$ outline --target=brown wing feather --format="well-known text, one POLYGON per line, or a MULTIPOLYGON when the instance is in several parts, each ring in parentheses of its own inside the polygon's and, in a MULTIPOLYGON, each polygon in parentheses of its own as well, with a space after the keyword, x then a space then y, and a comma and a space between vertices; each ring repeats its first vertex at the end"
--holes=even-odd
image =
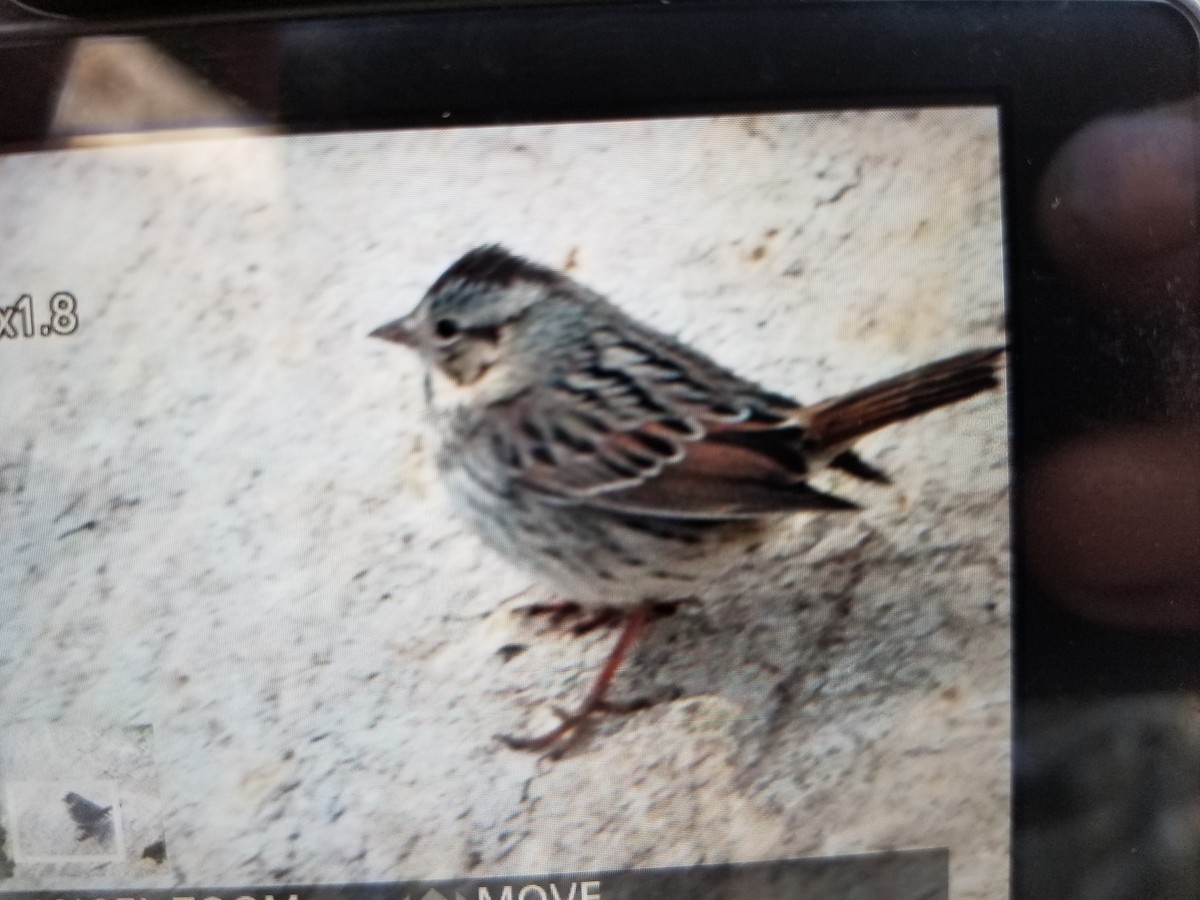
POLYGON ((857 505, 845 499, 818 491, 803 480, 781 469, 769 458, 742 447, 731 446, 711 441, 701 441, 690 446, 683 460, 636 486, 599 495, 588 502, 592 506, 621 512, 687 518, 751 518, 774 514, 804 511, 858 509, 857 505))
POLYGON ((598 327, 565 374, 492 410, 473 443, 503 468, 505 478, 541 495, 547 502, 582 505, 630 514, 699 518, 742 518, 806 510, 855 509, 854 503, 820 492, 807 484, 810 452, 827 458, 830 450, 840 453, 831 462, 860 477, 886 482, 886 477, 844 450, 855 438, 891 423, 967 397, 997 384, 996 367, 1002 349, 976 351, 944 360, 807 409, 735 376, 694 351, 626 321, 619 327, 598 327))
POLYGON ((791 401, 765 391, 664 338, 639 343, 626 330, 598 329, 587 350, 565 376, 551 382, 550 389, 531 392, 490 411, 487 437, 492 453, 508 467, 509 477, 553 502, 579 504, 629 513, 683 517, 736 518, 809 509, 853 509, 849 502, 818 492, 803 482, 808 470, 801 447, 804 431, 796 417, 802 409, 791 401))

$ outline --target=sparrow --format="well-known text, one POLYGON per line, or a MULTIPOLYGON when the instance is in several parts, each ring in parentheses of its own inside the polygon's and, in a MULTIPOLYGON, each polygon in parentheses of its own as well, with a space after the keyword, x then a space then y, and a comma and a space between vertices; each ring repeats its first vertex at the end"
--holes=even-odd
POLYGON ((63 801, 67 806, 68 812, 76 827, 76 839, 81 842, 89 838, 94 838, 102 843, 107 840, 112 828, 111 814, 112 806, 103 807, 74 792, 69 792, 63 797, 63 801))
POLYGON ((620 665, 654 613, 691 599, 782 520, 797 513, 847 513, 860 507, 812 485, 812 476, 830 467, 871 483, 888 484, 887 476, 853 452, 856 440, 881 428, 997 387, 1002 347, 970 350, 831 399, 807 405, 742 378, 699 351, 632 318, 601 295, 560 272, 488 244, 465 253, 438 277, 412 312, 373 331, 370 336, 411 348, 425 365, 424 393, 438 444, 435 464, 459 513, 488 546, 571 599, 565 604, 623 620, 617 641, 583 701, 552 730, 532 737, 497 736, 512 748, 561 754, 577 740, 590 716, 609 708, 605 694, 620 665))

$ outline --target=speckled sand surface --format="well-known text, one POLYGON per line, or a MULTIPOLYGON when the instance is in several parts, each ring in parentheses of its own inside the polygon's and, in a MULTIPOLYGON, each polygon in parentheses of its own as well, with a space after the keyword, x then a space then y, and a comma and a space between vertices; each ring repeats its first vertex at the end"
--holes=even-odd
MULTIPOLYGON (((860 449, 895 478, 892 489, 827 482, 867 504, 863 514, 793 519, 756 569, 714 586, 703 608, 657 624, 616 686, 616 694, 680 698, 602 725, 571 757, 554 764, 502 748, 491 735, 550 724, 548 701, 573 703, 609 646, 611 634, 572 639, 511 614, 528 581, 458 528, 434 479, 416 360, 365 334, 411 307, 434 277, 463 250, 490 240, 557 266, 766 385, 810 401, 969 347, 1004 341, 997 120, 990 109, 898 114, 879 112, 589 126, 170 143, 0 158, 0 283, 7 303, 28 292, 41 309, 55 290, 77 295, 81 327, 73 337, 0 342, 4 419, 0 461, 0 743, 33 728, 152 729, 158 793, 145 814, 162 817, 166 862, 19 864, 1 887, 273 883, 584 870, 840 853, 880 848, 950 846, 953 896, 1006 896, 1009 735, 1008 501, 1005 399, 1001 391, 870 437, 860 449)), ((4 781, 40 781, 38 754, 6 754, 4 781)), ((95 760, 77 775, 123 792, 121 773, 95 760)))

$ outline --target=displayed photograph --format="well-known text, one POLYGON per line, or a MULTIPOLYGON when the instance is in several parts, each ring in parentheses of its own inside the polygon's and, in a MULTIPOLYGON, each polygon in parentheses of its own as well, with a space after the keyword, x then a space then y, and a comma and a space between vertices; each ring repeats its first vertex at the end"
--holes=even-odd
POLYGON ((197 135, 0 156, 0 361, 7 439, 0 444, 0 540, 10 551, 0 575, 0 890, 342 884, 618 871, 923 851, 950 898, 1004 897, 1008 889, 1011 719, 1010 487, 1003 231, 997 109, 980 107, 832 111, 291 136, 197 135))
POLYGON ((5 827, 5 863, 0 869, 12 875, 17 867, 41 871, 43 875, 76 875, 93 865, 150 874, 165 861, 166 851, 162 809, 151 727, 143 726, 102 728, 9 720, 0 733, 0 763, 5 778, 1 825, 5 827))

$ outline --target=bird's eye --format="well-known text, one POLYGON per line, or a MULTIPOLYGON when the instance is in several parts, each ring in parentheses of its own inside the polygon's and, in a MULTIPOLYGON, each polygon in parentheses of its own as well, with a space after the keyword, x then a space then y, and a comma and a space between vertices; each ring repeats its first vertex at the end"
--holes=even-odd
POLYGON ((434 326, 434 330, 437 337, 443 340, 449 340, 457 336, 461 329, 455 320, 447 318, 442 318, 437 321, 434 326))

